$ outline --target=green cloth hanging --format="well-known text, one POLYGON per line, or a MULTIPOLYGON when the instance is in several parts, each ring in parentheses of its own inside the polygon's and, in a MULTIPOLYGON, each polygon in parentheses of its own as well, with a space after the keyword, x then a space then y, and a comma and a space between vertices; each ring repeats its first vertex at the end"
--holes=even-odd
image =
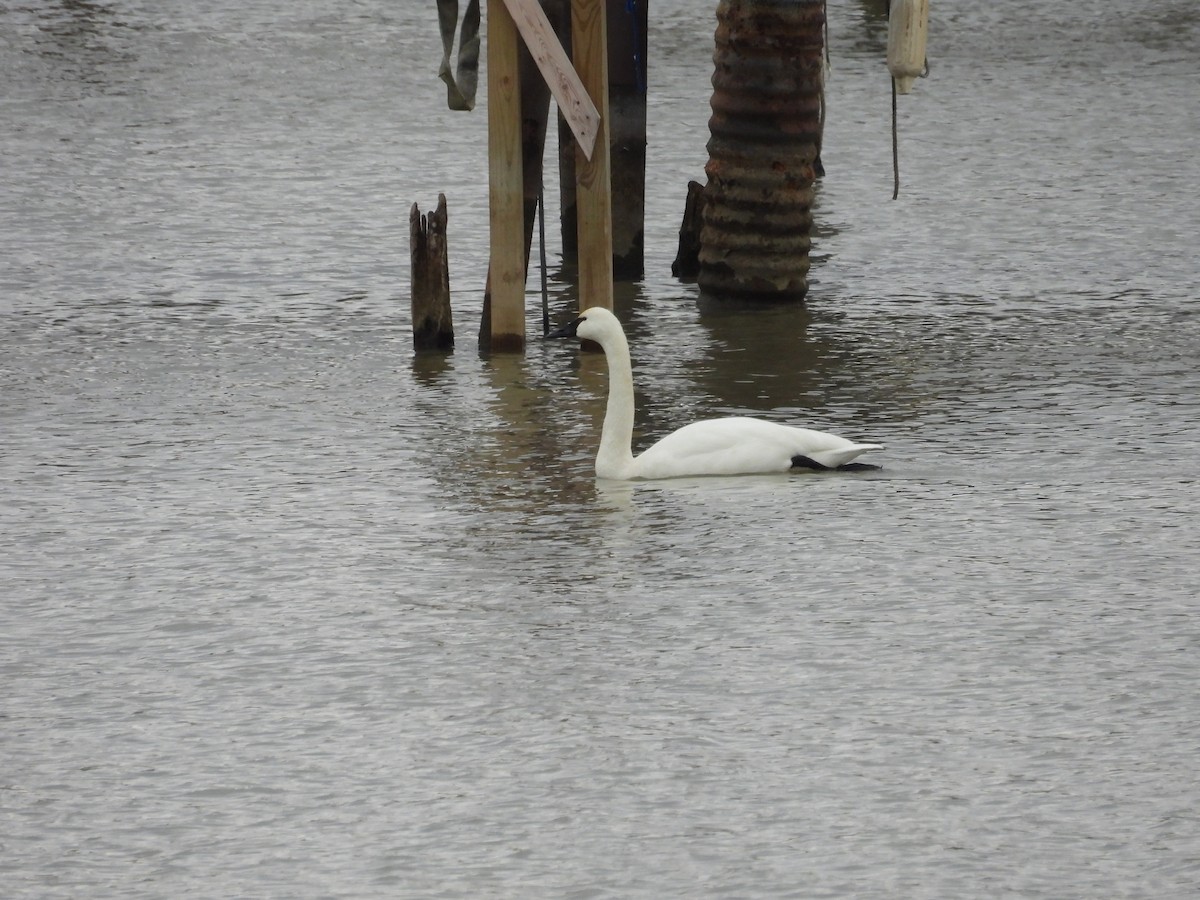
POLYGON ((458 18, 458 0, 437 0, 439 22, 444 50, 438 76, 447 84, 447 100, 449 109, 468 111, 474 108, 477 89, 480 45, 479 25, 480 21, 479 0, 469 0, 461 26, 456 71, 452 71, 450 60, 458 18))

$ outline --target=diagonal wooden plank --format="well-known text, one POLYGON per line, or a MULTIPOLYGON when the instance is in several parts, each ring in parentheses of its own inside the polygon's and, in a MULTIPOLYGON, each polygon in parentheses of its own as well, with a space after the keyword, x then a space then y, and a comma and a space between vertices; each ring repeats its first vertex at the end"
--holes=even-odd
POLYGON ((586 158, 591 160, 600 124, 600 114, 557 37, 538 0, 503 0, 519 32, 586 158))

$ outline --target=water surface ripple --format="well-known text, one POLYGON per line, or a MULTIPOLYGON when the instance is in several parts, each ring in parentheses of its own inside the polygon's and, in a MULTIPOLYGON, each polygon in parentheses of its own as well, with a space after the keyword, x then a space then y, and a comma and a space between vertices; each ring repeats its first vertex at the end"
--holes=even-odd
MULTIPOLYGON (((808 306, 758 311, 715 309, 668 276, 687 180, 704 177, 713 11, 677 0, 652 3, 646 279, 617 291, 635 355, 639 445, 698 416, 749 412, 887 444, 879 472, 609 484, 590 473, 607 381, 602 360, 533 341, 524 357, 483 359, 472 349, 487 255, 486 116, 445 111, 435 14, 383 2, 27 2, 0 5, 0 480, 0 685, 0 879, 5 897, 880 897, 1185 898, 1200 889, 1196 451, 1200 436, 1196 62, 1200 20, 1190 3, 1148 0, 1109 18, 1090 7, 968 0, 933 5, 932 75, 901 103, 902 197, 892 203, 882 3, 831 0, 829 113, 808 306), (446 358, 411 357, 405 231, 409 204, 429 205, 447 192, 458 351, 446 358)), ((551 285, 556 316, 576 302, 556 236, 551 198, 551 285)))

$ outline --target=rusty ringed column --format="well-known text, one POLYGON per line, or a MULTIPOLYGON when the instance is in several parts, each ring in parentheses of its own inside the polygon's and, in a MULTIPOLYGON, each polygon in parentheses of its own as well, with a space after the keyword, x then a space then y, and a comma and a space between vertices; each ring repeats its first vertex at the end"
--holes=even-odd
POLYGON ((716 296, 788 301, 802 300, 807 290, 814 171, 813 164, 820 141, 824 0, 720 0, 715 41, 712 110, 698 282, 702 291, 716 296))

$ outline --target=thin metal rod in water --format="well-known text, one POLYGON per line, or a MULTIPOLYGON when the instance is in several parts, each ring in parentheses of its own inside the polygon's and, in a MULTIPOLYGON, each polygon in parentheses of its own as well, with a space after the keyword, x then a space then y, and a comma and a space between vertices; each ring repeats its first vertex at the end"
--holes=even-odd
POLYGON ((894 180, 893 201, 898 198, 900 186, 898 143, 897 108, 897 90, 895 78, 891 78, 892 128, 892 149, 894 180))
POLYGON ((543 335, 549 334, 550 323, 548 293, 546 243, 546 238, 544 216, 544 184, 539 191, 538 202, 538 211, 541 285, 542 299, 542 313, 543 335))

